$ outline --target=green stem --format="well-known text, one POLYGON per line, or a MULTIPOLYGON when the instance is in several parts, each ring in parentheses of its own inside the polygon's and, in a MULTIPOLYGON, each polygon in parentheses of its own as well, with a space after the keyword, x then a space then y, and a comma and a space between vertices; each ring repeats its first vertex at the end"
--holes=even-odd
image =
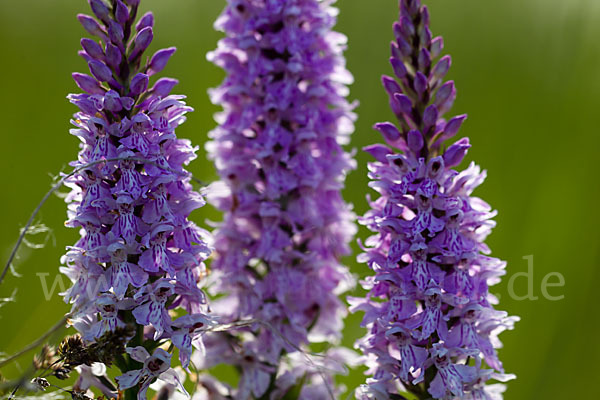
POLYGON ((131 388, 126 390, 123 392, 123 396, 124 400, 137 400, 138 389, 137 386, 135 386, 131 388))
MULTIPOLYGON (((121 354, 116 357, 115 364, 120 370, 123 373, 140 368, 139 363, 132 359, 129 355, 125 355, 121 354)), ((134 347, 142 345, 143 341, 143 331, 144 327, 140 325, 136 325, 136 333, 129 343, 129 347, 134 347)), ((139 384, 133 387, 123 391, 123 400, 136 400, 139 390, 139 384)), ((125 320, 128 321, 133 317, 129 312, 125 317, 125 320)))

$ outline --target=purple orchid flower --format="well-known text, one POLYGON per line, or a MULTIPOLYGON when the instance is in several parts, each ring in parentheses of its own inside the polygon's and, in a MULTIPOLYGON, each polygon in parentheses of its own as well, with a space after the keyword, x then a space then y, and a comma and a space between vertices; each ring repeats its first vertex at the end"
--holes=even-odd
POLYGON ((143 363, 143 368, 139 370, 131 370, 116 378, 121 390, 131 388, 139 384, 139 389, 137 397, 138 400, 145 400, 147 391, 150 386, 156 379, 161 380, 176 387, 187 395, 187 392, 183 386, 177 373, 170 367, 171 361, 171 355, 161 348, 156 349, 151 356, 144 347, 138 346, 138 347, 126 349, 131 358, 139 362, 143 363))
POLYGON ((179 357, 183 368, 187 368, 191 359, 192 351, 192 347, 197 348, 204 356, 205 352, 205 347, 202 338, 203 333, 218 325, 218 323, 215 319, 203 314, 192 314, 183 316, 173 321, 171 327, 173 331, 171 338, 172 343, 179 349, 179 357))
POLYGON ((170 327, 171 319, 165 307, 167 301, 175 292, 173 283, 169 280, 164 278, 158 280, 151 285, 147 285, 134 294, 134 299, 138 305, 132 312, 135 318, 137 323, 143 326, 150 325, 154 326, 155 332, 154 339, 157 340, 166 331, 170 334, 170 327))
POLYGON ((106 385, 101 378, 106 379, 106 373, 107 369, 105 365, 101 363, 94 363, 90 366, 82 365, 75 367, 79 375, 77 380, 73 386, 73 390, 80 392, 87 392, 92 387, 99 388, 102 394, 108 398, 116 398, 118 394, 106 385))

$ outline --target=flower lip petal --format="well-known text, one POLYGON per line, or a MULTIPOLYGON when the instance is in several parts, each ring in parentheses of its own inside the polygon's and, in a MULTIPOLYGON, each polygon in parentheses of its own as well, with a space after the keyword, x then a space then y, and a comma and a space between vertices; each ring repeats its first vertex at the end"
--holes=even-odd
POLYGON ((147 350, 142 346, 138 346, 133 348, 129 347, 126 348, 126 351, 131 357, 133 359, 140 362, 144 362, 149 358, 151 357, 147 350))
POLYGON ((189 398, 189 395, 184 386, 179 376, 174 369, 168 369, 159 375, 159 379, 164 381, 178 388, 183 394, 189 398))
POLYGON ((142 370, 133 370, 127 372, 122 375, 115 378, 118 384, 120 389, 123 390, 130 388, 134 386, 139 382, 142 377, 142 370))

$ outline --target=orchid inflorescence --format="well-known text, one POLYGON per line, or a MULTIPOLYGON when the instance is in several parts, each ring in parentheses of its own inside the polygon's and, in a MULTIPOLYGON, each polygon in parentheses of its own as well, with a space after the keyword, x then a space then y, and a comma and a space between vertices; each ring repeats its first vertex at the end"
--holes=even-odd
MULTIPOLYGON (((169 94, 177 80, 161 77, 149 88, 150 79, 164 68, 175 48, 160 49, 148 60, 144 55, 153 38, 154 15, 147 13, 135 23, 139 1, 112 1, 111 6, 100 0, 89 0, 95 17, 81 14, 77 17, 85 29, 97 39, 82 38, 80 54, 88 64, 91 75, 76 73, 72 76, 84 93, 69 95, 69 100, 80 109, 72 122, 75 128, 70 132, 81 140, 79 156, 73 167, 89 166, 66 181, 72 190, 67 199, 69 206, 68 226, 80 228, 81 238, 65 255, 62 270, 75 283, 65 294, 65 300, 72 303, 76 312, 71 322, 86 342, 93 342, 109 331, 129 325, 136 327, 127 344, 135 349, 144 344, 151 350, 167 340, 179 349, 179 359, 184 367, 188 366, 194 344, 200 349, 201 333, 214 322, 208 314, 206 297, 199 284, 205 273, 204 261, 211 252, 206 232, 188 219, 189 213, 205 204, 203 197, 194 190, 184 166, 195 158, 195 149, 188 140, 176 138, 175 128, 185 121, 185 114, 193 110, 182 101, 184 96, 169 94), (174 311, 182 309, 187 313, 174 319, 174 311)), ((121 359, 119 368, 127 371, 135 356, 121 359)), ((127 374, 118 380, 123 389, 133 385, 124 384, 127 374)))
POLYGON ((366 297, 350 299, 351 309, 365 311, 363 322, 369 333, 357 343, 369 368, 367 384, 356 390, 359 399, 377 399, 409 392, 421 398, 450 399, 501 399, 503 385, 486 383, 511 379, 513 375, 505 374, 495 349, 500 346, 498 334, 512 327, 517 318, 493 309, 498 300, 487 290, 505 273, 505 263, 487 255, 491 252, 484 242, 495 223, 490 219, 496 214, 482 199, 472 196, 473 190, 484 181, 485 173, 473 163, 461 173, 453 169, 463 160, 470 145, 467 137, 445 147, 445 142, 455 136, 466 117, 462 115, 447 120, 442 117, 450 110, 457 94, 453 81, 443 81, 452 61, 449 56, 440 57, 443 47, 442 37, 433 37, 429 27, 429 11, 419 0, 401 0, 399 18, 393 25, 394 39, 391 44, 391 63, 395 77, 383 76, 382 81, 398 123, 378 123, 373 127, 384 136, 387 145, 375 144, 364 148, 377 160, 369 164, 370 185, 380 196, 370 202, 371 208, 360 221, 375 234, 366 240, 359 261, 366 263, 374 274, 363 280, 362 285, 368 292, 366 297))

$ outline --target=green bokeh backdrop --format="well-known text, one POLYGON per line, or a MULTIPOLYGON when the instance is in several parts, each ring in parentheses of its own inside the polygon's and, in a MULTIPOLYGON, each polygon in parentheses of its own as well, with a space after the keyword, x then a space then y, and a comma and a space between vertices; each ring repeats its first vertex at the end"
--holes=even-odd
MULTIPOLYGON (((460 134, 471 138, 473 147, 468 156, 490 172, 488 180, 476 193, 499 210, 498 226, 488 241, 494 255, 508 261, 508 277, 492 290, 501 296, 501 308, 522 317, 515 331, 504 333, 501 355, 507 370, 518 375, 505 396, 508 400, 600 398, 596 383, 600 353, 597 339, 599 324, 597 288, 599 273, 598 199, 599 195, 598 165, 600 90, 600 0, 430 0, 433 32, 445 36, 446 51, 454 57, 450 77, 456 81, 459 93, 454 112, 470 114, 460 134), (508 295, 507 282, 512 274, 528 270, 524 256, 533 255, 533 291, 538 300, 518 300, 508 295), (564 296, 563 300, 551 301, 541 295, 542 278, 551 271, 563 274, 566 286, 548 288, 551 296, 564 296)), ((1 134, 0 251, 2 266, 28 217, 50 185, 52 177, 76 157, 78 140, 68 133, 70 118, 75 109, 64 97, 77 89, 70 77, 71 71, 85 71, 85 64, 76 54, 83 31, 75 19, 76 13, 88 11, 84 0, 0 0, 0 130, 1 134)), ((142 10, 153 9, 156 19, 154 49, 175 45, 179 49, 164 73, 181 80, 176 92, 186 94, 195 111, 177 133, 202 147, 190 170, 203 180, 212 181, 216 176, 202 149, 217 109, 209 103, 206 90, 219 84, 224 74, 205 60, 205 53, 214 48, 220 35, 212 30, 212 23, 224 5, 223 0, 143 0, 142 10)), ((49 273, 49 283, 55 278, 64 248, 74 242, 78 233, 64 228, 65 206, 61 199, 53 196, 43 209, 38 221, 52 228, 52 236, 43 250, 21 249, 15 266, 22 277, 9 276, 0 288, 0 297, 7 297, 18 287, 17 301, 0 308, 0 352, 12 353, 33 340, 60 318, 68 309, 58 296, 46 302, 37 272, 49 273)), ((361 101, 352 147, 358 148, 381 139, 370 127, 375 122, 392 118, 378 76, 388 72, 388 45, 397 5, 395 0, 339 0, 340 15, 337 29, 349 36, 348 65, 355 78, 350 97, 361 101)), ((360 215, 366 210, 366 154, 358 153, 358 169, 349 176, 345 195, 360 215)), ((363 332, 358 326, 360 315, 347 318, 344 343, 351 345, 363 332)), ((220 217, 208 206, 193 215, 197 222, 220 217)), ((343 381, 352 389, 364 380, 359 370, 343 381)), ((515 292, 523 296, 528 290, 525 277, 515 280, 515 292)), ((363 276, 369 272, 350 257, 348 263, 356 274, 363 276)), ((21 359, 20 368, 27 366, 27 358, 21 359)), ((17 373, 14 368, 2 372, 17 373)))

